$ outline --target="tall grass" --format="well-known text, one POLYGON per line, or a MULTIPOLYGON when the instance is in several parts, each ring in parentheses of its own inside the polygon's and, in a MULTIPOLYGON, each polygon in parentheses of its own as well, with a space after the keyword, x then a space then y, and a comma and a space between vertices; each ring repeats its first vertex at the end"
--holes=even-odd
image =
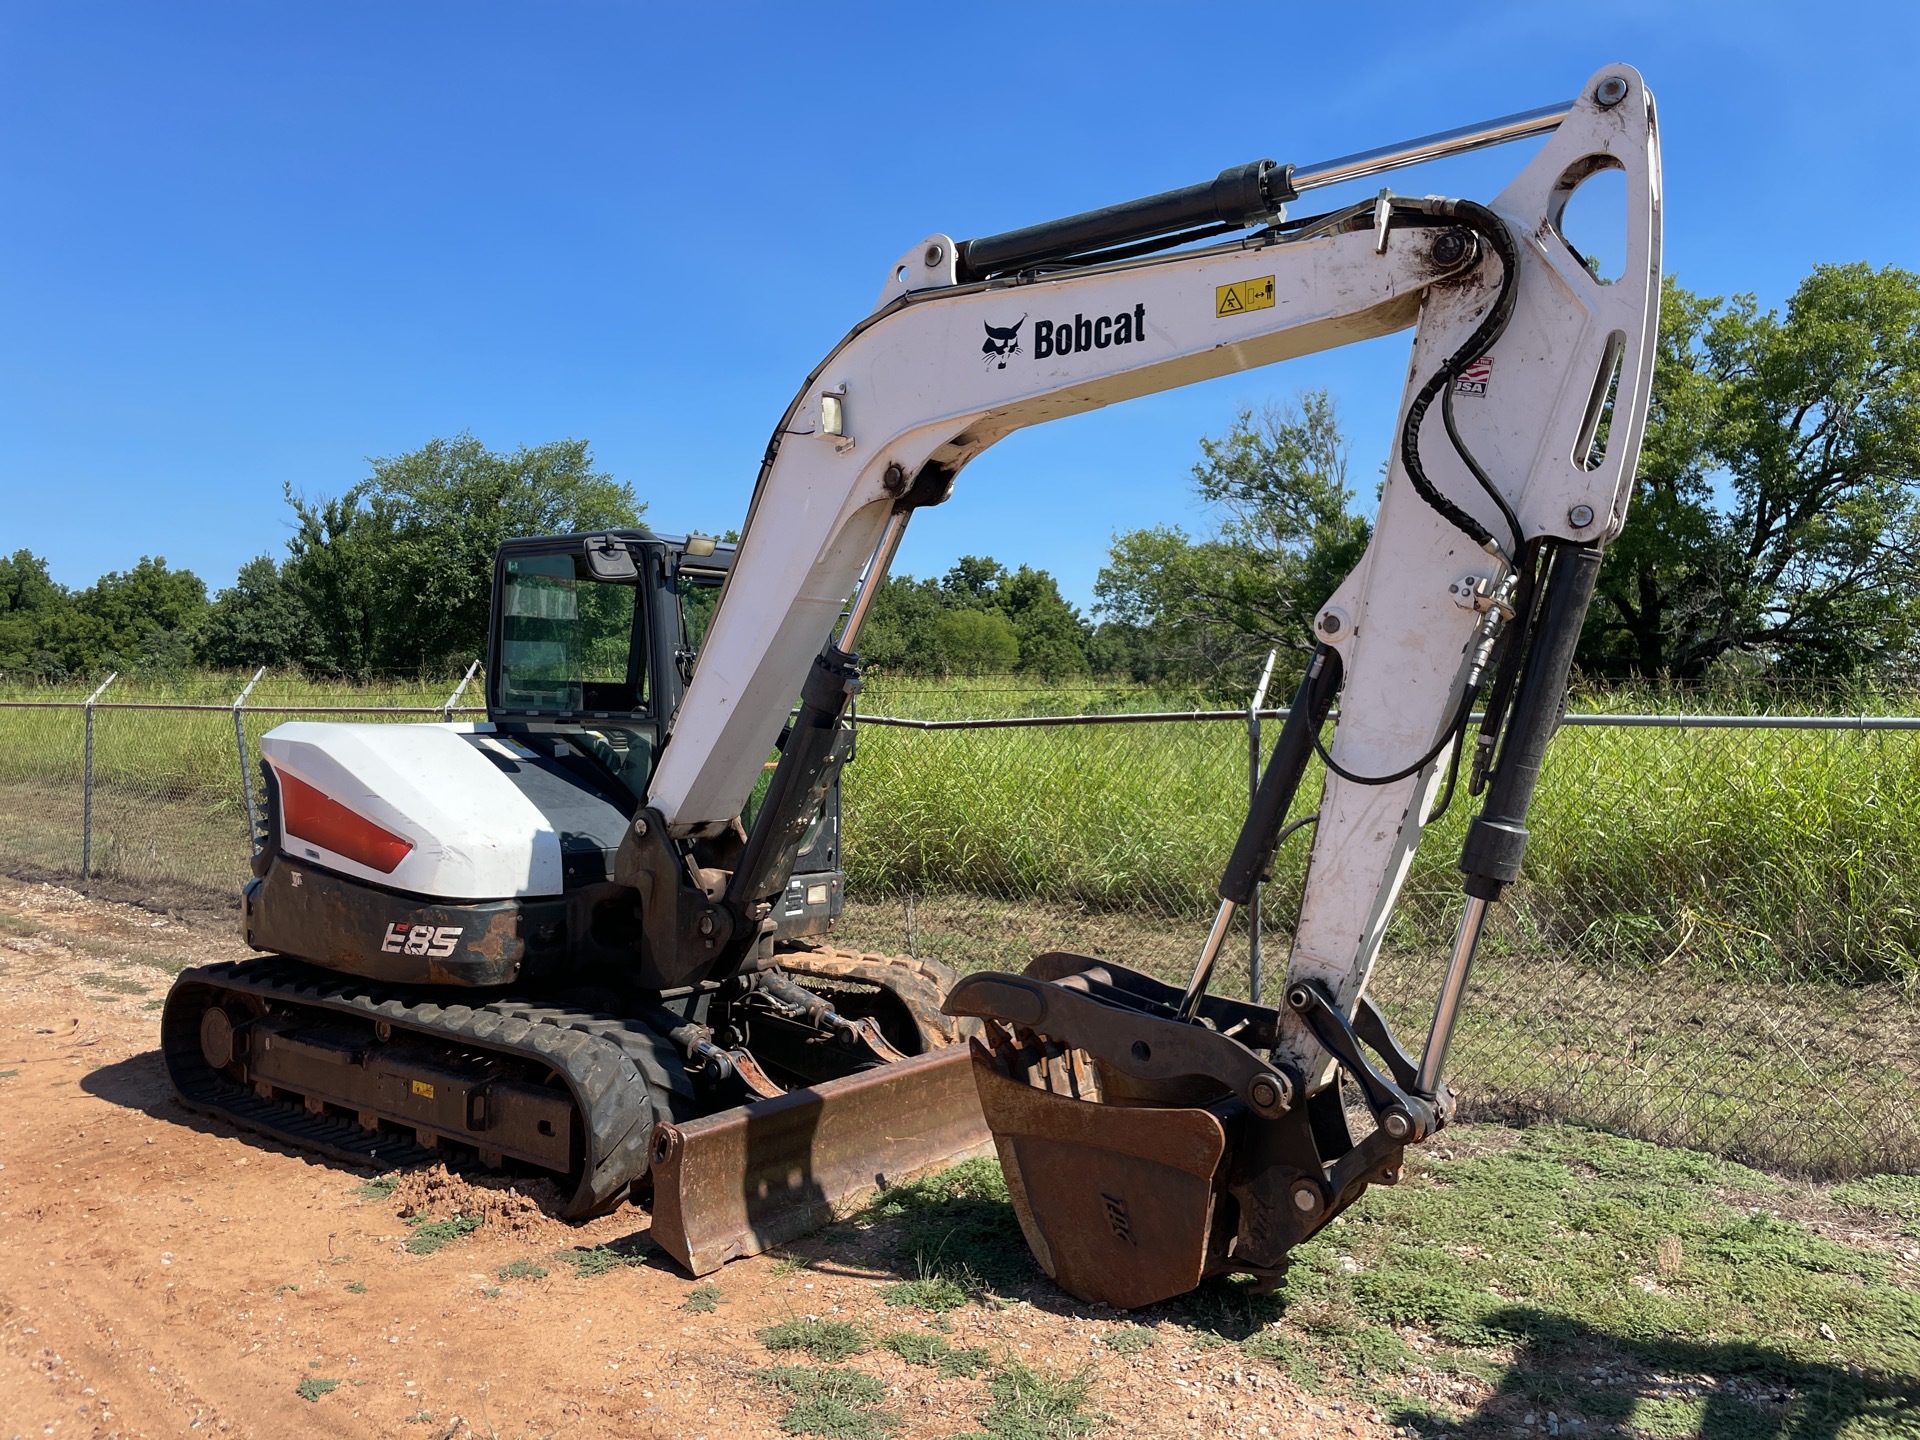
MULTIPOLYGON (((1553 742, 1531 820, 1534 836, 1513 908, 1522 933, 1544 949, 1605 965, 1647 970, 1673 964, 1758 978, 1920 984, 1920 732, 1682 730, 1566 727, 1553 742)), ((1032 898, 1150 916, 1198 918, 1214 907, 1214 887, 1246 810, 1246 731, 1236 723, 1190 723, 926 733, 867 726, 845 784, 850 893, 870 896, 955 887, 999 899, 1032 898)), ((1457 857, 1475 803, 1463 793, 1422 845, 1395 926, 1409 944, 1458 904, 1457 857)), ((1280 855, 1272 906, 1285 912, 1297 896, 1308 848, 1303 838, 1280 855)), ((888 696, 897 710, 924 712, 945 702, 910 691, 888 696)), ((1031 706, 1055 697, 1006 693, 1002 700, 1031 706)), ((1318 795, 1318 764, 1309 769, 1301 795, 1318 795)))
MULTIPOLYGON (((1532 845, 1512 909, 1519 942, 1594 965, 1649 971, 1672 966, 1753 978, 1920 985, 1920 733, 1567 728, 1554 741, 1534 807, 1532 845)), ((852 896, 868 900, 935 891, 1185 924, 1212 911, 1214 887, 1244 814, 1247 768, 1244 726, 1234 721, 918 733, 868 724, 845 780, 846 859, 852 896)), ((228 713, 100 709, 95 716, 96 846, 122 835, 149 867, 184 866, 198 876, 240 875, 246 846, 239 763, 228 713)), ((74 855, 84 729, 78 711, 0 707, 0 849, 74 855)), ((1023 679, 928 680, 880 676, 866 687, 862 710, 924 719, 1216 708, 1207 695, 1086 679, 1048 687, 1023 679)), ((1582 692, 1575 708, 1638 713, 1804 709, 1913 714, 1914 698, 1891 693, 1725 686, 1704 691, 1649 687, 1582 692)), ((1446 925, 1459 900, 1455 862, 1473 802, 1463 792, 1421 848, 1395 928, 1397 943, 1420 944, 1446 925)), ((453 686, 447 679, 409 677, 363 686, 270 674, 254 689, 249 705, 440 706, 453 686)), ((116 684, 105 698, 120 702, 229 704, 249 676, 205 673, 116 684)), ((1269 911, 1285 919, 1296 900, 1309 841, 1303 836, 1281 854, 1269 911)), ((89 686, 0 687, 0 699, 83 699, 89 686)), ((260 733, 285 717, 251 712, 245 722, 252 753, 260 733)), ((398 720, 373 710, 341 719, 398 720)), ((1317 765, 1301 793, 1318 794, 1317 765)))

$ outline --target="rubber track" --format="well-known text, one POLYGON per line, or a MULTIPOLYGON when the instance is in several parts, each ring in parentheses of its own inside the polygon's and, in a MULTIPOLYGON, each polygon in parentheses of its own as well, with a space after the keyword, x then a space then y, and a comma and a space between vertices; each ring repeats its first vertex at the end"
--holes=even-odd
POLYGON ((354 1163, 393 1167, 444 1158, 418 1144, 258 1095, 208 1067, 200 1051, 199 1020, 217 991, 240 992, 272 1003, 378 1021, 463 1048, 506 1054, 552 1070, 567 1086, 580 1119, 585 1151, 577 1188, 566 1212, 569 1219, 592 1214, 619 1198, 647 1170, 653 1121, 692 1111, 692 1093, 669 1042, 634 1021, 537 1002, 508 999, 480 1006, 419 1001, 406 991, 274 956, 183 970, 169 993, 162 1019, 162 1047, 169 1074, 183 1103, 285 1141, 354 1163))
POLYGON ((856 981, 890 991, 905 1005, 919 1029, 922 1049, 934 1049, 957 1043, 978 1029, 977 1022, 959 1020, 944 1014, 939 1007, 960 975, 944 963, 909 956, 800 944, 776 953, 776 964, 805 984, 807 979, 856 981))

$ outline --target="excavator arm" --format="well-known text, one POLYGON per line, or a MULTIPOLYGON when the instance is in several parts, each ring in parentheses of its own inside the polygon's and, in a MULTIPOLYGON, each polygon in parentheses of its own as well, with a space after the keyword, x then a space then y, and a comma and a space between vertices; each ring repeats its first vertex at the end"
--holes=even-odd
POLYGON ((1277 1275, 1287 1251, 1374 1183, 1397 1178, 1402 1149, 1444 1125, 1450 1104, 1439 1070, 1485 910, 1518 872, 1528 803, 1604 547, 1623 525, 1652 382, 1660 271, 1660 187, 1654 104, 1634 70, 1610 65, 1569 105, 1302 170, 1258 161, 1186 190, 970 243, 932 235, 892 268, 875 308, 810 375, 773 434, 736 559, 648 797, 661 861, 729 833, 776 741, 783 752, 758 822, 721 882, 736 945, 784 885, 793 845, 838 762, 860 624, 913 510, 942 501, 969 460, 1017 428, 1414 326, 1416 333, 1394 446, 1370 548, 1315 618, 1317 648, 1221 886, 1222 907, 1184 990, 1087 956, 1044 955, 1023 975, 974 975, 953 990, 947 1009, 988 1023, 974 1056, 981 1096, 1028 1238, 1049 1273, 1082 1297, 1132 1306, 1177 1293, 1222 1269, 1277 1275), (1368 976, 1427 817, 1467 736, 1476 701, 1488 708, 1469 783, 1488 797, 1466 845, 1467 907, 1425 1055, 1407 1056, 1365 996, 1368 976), (1268 1008, 1206 995, 1233 914, 1263 875, 1315 750, 1326 770, 1283 1006, 1268 1008), (1546 132, 1542 150, 1491 203, 1389 195, 1302 222, 1283 209, 1308 188, 1467 148, 1546 132), (1624 277, 1605 284, 1566 240, 1561 219, 1575 189, 1603 169, 1625 172, 1624 277), (1376 1127, 1356 1142, 1341 1110, 1339 1074, 1359 1087, 1376 1127), (1330 743, 1320 734, 1336 696, 1341 710, 1330 743))

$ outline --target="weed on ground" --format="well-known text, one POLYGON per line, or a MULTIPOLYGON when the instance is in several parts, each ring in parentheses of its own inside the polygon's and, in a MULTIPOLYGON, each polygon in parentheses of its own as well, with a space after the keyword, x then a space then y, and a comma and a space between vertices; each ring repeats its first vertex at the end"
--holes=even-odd
POLYGON ((397 1171, 372 1178, 359 1185, 351 1192, 354 1197, 364 1201, 382 1200, 390 1197, 398 1186, 402 1178, 397 1171))
POLYGON ((867 1347, 866 1337, 858 1327, 844 1321, 795 1318, 755 1332, 760 1342, 772 1351, 802 1350, 816 1360, 834 1362, 862 1353, 867 1347))
MULTIPOLYGON (((914 1271, 919 1280, 901 1283, 909 1287, 935 1278, 949 1283, 915 1292, 943 1299, 951 1294, 950 1286, 966 1293, 1006 1293, 1042 1277, 1031 1258, 1009 1202, 1005 1182, 995 1161, 985 1157, 889 1190, 875 1200, 862 1217, 873 1222, 889 1221, 896 1237, 895 1262, 914 1271)), ((952 1308, 924 1305, 924 1298, 893 1302, 919 1304, 926 1308, 952 1308)))
POLYGON ((628 1237, 602 1245, 590 1247, 576 1247, 555 1253, 554 1259, 573 1266, 579 1278, 587 1279, 603 1275, 625 1267, 643 1264, 653 1246, 637 1237, 628 1237))
POLYGON ((993 1401, 982 1418, 982 1430, 996 1440, 1062 1440, 1066 1437, 1089 1435, 1103 1426, 1107 1417, 1084 1408, 1092 1383, 1091 1373, 1084 1370, 1065 1376, 1012 1361, 996 1371, 987 1384, 993 1401))
MULTIPOLYGON (((1306 1385, 1358 1391, 1400 1421, 1434 1434, 1480 1436, 1545 1422, 1586 1435, 1614 1426, 1648 1435, 1907 1437, 1920 1432, 1920 1294, 1893 1271, 1893 1256, 1836 1243, 1773 1213, 1786 1187, 1769 1177, 1728 1162, 1568 1126, 1536 1126, 1497 1151, 1426 1162, 1399 1187, 1377 1190, 1297 1251, 1286 1284, 1272 1297, 1218 1281, 1172 1307, 1201 1343, 1234 1344, 1306 1385)), ((1841 1189, 1849 1204, 1902 1206, 1913 1186, 1869 1182, 1841 1189)))
POLYGON ((990 1367, 990 1352, 980 1348, 955 1348, 941 1335, 920 1331, 903 1331, 890 1332, 879 1340, 880 1345, 911 1364, 936 1369, 944 1377, 974 1378, 990 1367))
POLYGON ((497 1278, 504 1280, 538 1280, 546 1278, 549 1274, 548 1270, 529 1259, 521 1258, 500 1267, 495 1271, 497 1278))
POLYGON ((330 1379, 314 1377, 307 1377, 297 1387, 297 1392, 300 1398, 317 1404, 320 1397, 338 1388, 343 1382, 339 1379, 330 1379))
MULTIPOLYGON (((1307 1392, 1363 1400, 1424 1434, 1474 1440, 1517 1433, 1770 1440, 1805 1434, 1828 1440, 1909 1440, 1920 1433, 1920 1289, 1914 1275, 1920 1232, 1920 1176, 1880 1176, 1820 1190, 1726 1161, 1569 1125, 1453 1127, 1440 1150, 1414 1154, 1399 1187, 1377 1187, 1294 1255, 1286 1280, 1270 1295, 1241 1279, 1217 1279, 1105 1336, 1110 1354, 1139 1354, 1160 1338, 1262 1362, 1307 1392), (1812 1212, 1837 1216, 1834 1239, 1791 1218, 1812 1212), (1865 1244, 1847 1244, 1851 1227, 1873 1232, 1865 1244)), ((922 1278, 970 1273, 969 1294, 1039 1294, 1047 1287, 1027 1255, 996 1167, 984 1160, 886 1193, 865 1215, 899 1265, 922 1278)), ((912 1364, 936 1368, 953 1350, 937 1310, 919 1327, 888 1333, 877 1343, 912 1364)), ((1016 1398, 1034 1393, 1019 1371, 1005 1369, 989 1433, 1015 1435, 1016 1398)))
POLYGON ((721 1291, 714 1285, 701 1285, 690 1292, 682 1308, 692 1313, 714 1313, 722 1298, 721 1291))
POLYGON ((789 1409, 779 1424, 785 1433, 825 1437, 829 1440, 880 1440, 900 1427, 900 1420, 891 1413, 875 1408, 887 1391, 879 1380, 854 1370, 827 1370, 804 1366, 777 1366, 758 1372, 756 1379, 790 1399, 789 1409))
POLYGON ((444 1220, 434 1220, 420 1215, 405 1219, 413 1229, 405 1243, 406 1252, 417 1255, 430 1255, 478 1229, 482 1222, 478 1217, 455 1216, 444 1220))
POLYGON ((1920 1175, 1880 1175, 1836 1186, 1831 1197, 1838 1203, 1858 1208, 1900 1222, 1901 1232, 1906 1236, 1920 1238, 1920 1175))
POLYGON ((953 1274, 928 1271, 923 1257, 919 1262, 923 1272, 915 1279, 892 1283, 882 1288, 881 1297, 889 1306, 909 1306, 936 1313, 959 1309, 967 1304, 970 1292, 980 1288, 977 1281, 970 1286, 953 1274))
POLYGON ((1141 1353, 1154 1347, 1156 1337, 1151 1329, 1135 1326, 1110 1332, 1104 1338, 1105 1347, 1114 1354, 1125 1356, 1141 1353))
POLYGON ((93 972, 79 976, 81 983, 119 995, 144 995, 149 992, 150 986, 131 979, 102 972, 93 972))

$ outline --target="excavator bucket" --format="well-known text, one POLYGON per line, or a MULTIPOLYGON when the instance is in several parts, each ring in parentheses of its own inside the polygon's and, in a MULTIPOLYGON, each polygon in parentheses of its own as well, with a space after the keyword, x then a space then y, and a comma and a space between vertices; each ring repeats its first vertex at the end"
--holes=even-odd
POLYGON ((987 1046, 972 1041, 974 1077, 1024 1237, 1041 1268, 1063 1289, 1078 1297, 1130 1309, 1191 1290, 1209 1273, 1209 1249, 1227 1149, 1227 1131, 1219 1116, 1206 1109, 1164 1109, 1106 1106, 1008 1077, 987 1046))
POLYGON ((803 1235, 847 1213, 882 1189, 993 1150, 966 1046, 953 1045, 908 1059, 681 1124, 661 1123, 654 1128, 652 1158, 652 1239, 696 1277, 803 1235))
POLYGON ((1305 1096, 1270 1058, 1280 1020, 1273 1008, 1216 997, 1201 1000, 1194 1024, 1179 1014, 1181 992, 1137 971, 1090 957, 1055 952, 1035 959, 1024 975, 977 972, 953 987, 947 1013, 985 1020, 984 1040, 970 1041, 971 1070, 1022 1229, 1037 1262, 1063 1289, 1083 1300, 1132 1309, 1185 1294, 1210 1275, 1242 1272, 1269 1286, 1285 1274, 1288 1252, 1375 1184, 1399 1180, 1403 1144, 1443 1122, 1443 1116, 1410 1096, 1362 1052, 1363 1041, 1396 1076, 1411 1080, 1411 1066, 1376 1011, 1364 1003, 1352 1024, 1337 1016, 1312 986, 1291 986, 1287 1003, 1331 1050, 1385 1123, 1357 1142, 1349 1131, 1339 1083, 1305 1096))

